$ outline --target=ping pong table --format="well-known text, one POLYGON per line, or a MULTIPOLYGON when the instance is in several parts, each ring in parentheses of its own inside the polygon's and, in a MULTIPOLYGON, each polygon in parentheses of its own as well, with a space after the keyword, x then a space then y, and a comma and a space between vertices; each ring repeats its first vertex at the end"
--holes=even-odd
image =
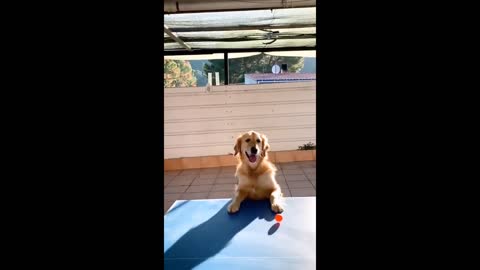
POLYGON ((239 213, 227 214, 227 207, 232 199, 184 200, 177 200, 166 213, 164 217, 164 263, 165 269, 179 270, 186 269, 212 270, 257 269, 315 269, 315 254, 316 250, 315 233, 316 197, 286 197, 284 203, 283 221, 277 222, 274 218, 276 214, 271 211, 269 200, 253 201, 247 200, 242 202, 239 213))

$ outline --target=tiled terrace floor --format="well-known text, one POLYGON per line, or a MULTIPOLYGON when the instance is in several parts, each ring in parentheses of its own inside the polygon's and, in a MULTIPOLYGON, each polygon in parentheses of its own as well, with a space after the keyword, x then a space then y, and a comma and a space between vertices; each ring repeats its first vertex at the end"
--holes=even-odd
MULTIPOLYGON (((164 213, 168 210, 175 200, 210 199, 227 198, 232 197, 236 180, 234 176, 235 171, 235 167, 221 167, 202 169, 197 169, 170 171, 164 171, 164 213)), ((303 161, 301 162, 279 163, 275 164, 278 170, 276 178, 282 189, 283 194, 287 197, 316 196, 316 165, 315 161, 303 161)))

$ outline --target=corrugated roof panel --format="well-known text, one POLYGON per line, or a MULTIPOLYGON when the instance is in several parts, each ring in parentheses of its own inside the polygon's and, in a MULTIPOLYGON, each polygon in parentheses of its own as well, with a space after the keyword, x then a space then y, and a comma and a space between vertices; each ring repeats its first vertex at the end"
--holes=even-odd
POLYGON ((243 26, 254 26, 259 28, 273 26, 277 27, 284 26, 288 27, 294 25, 307 25, 311 24, 315 25, 316 21, 316 7, 311 8, 277 9, 243 11, 221 12, 195 13, 164 15, 164 23, 174 32, 188 31, 201 28, 205 30, 219 28, 224 28, 233 27, 240 28, 243 26))

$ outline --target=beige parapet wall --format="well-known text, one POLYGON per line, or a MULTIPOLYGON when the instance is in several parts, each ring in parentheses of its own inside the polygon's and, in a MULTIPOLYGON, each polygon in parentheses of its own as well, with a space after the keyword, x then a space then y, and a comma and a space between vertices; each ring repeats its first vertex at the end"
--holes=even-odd
POLYGON ((299 146, 312 142, 316 144, 316 86, 315 82, 302 82, 298 83, 288 83, 249 85, 212 86, 210 92, 204 87, 176 88, 164 88, 164 159, 170 159, 194 157, 225 156, 232 152, 235 139, 238 135, 249 130, 255 130, 268 136, 272 151, 283 151, 296 150, 299 146))
MULTIPOLYGON (((164 160, 164 171, 189 169, 208 168, 229 166, 233 166, 237 164, 237 158, 232 155, 223 155, 219 156, 197 157, 184 158, 168 159, 164 160)), ((273 152, 273 151, 269 153, 269 160, 275 163, 302 161, 316 160, 316 150, 296 150, 292 151, 285 151, 273 152)))

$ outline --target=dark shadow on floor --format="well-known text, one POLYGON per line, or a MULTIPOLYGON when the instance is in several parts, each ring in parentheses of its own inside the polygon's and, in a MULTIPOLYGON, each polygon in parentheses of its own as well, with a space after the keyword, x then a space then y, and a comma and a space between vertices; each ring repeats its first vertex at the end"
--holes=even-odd
POLYGON ((269 200, 264 201, 244 201, 241 205, 240 211, 231 215, 227 213, 227 207, 230 203, 230 201, 226 204, 212 217, 208 220, 187 232, 165 252, 165 269, 177 270, 192 269, 214 255, 221 251, 235 235, 256 219, 264 219, 271 222, 276 214, 271 211, 269 200))

